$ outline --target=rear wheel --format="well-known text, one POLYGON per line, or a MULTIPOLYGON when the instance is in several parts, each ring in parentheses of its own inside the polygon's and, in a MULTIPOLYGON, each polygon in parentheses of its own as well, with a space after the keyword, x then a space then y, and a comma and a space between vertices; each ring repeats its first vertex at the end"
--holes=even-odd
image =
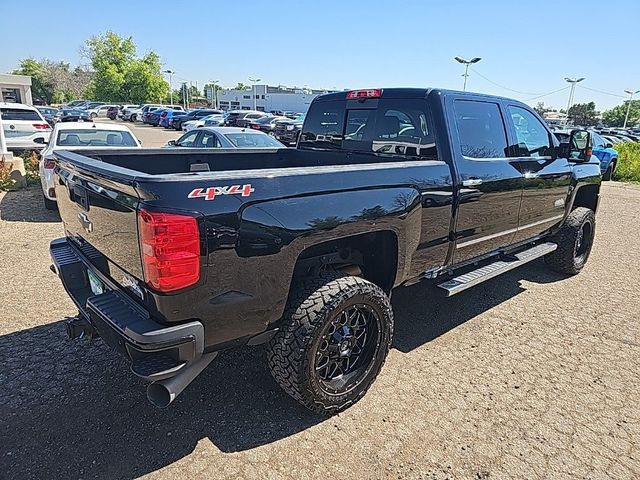
POLYGON ((46 209, 49 210, 53 211, 58 210, 58 206, 56 201, 51 200, 47 198, 43 195, 43 202, 46 209))
POLYGON ((362 398, 377 376, 383 365, 392 341, 393 315, 388 296, 377 285, 358 277, 345 275, 334 272, 326 272, 318 276, 305 280, 292 292, 285 314, 285 325, 270 342, 268 353, 268 362, 273 377, 287 393, 309 409, 319 413, 334 414, 350 406, 362 398))
POLYGON ((545 256, 545 260, 549 267, 556 271, 570 275, 574 275, 580 272, 586 263, 591 251, 595 234, 595 215, 593 211, 587 208, 579 207, 572 211, 568 216, 564 224, 553 239, 558 246, 555 251, 545 256))

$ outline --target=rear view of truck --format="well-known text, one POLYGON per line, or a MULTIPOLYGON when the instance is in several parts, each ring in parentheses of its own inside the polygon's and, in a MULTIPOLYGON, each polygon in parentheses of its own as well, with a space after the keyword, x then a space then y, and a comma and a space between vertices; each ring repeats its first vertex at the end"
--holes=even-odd
MULTIPOLYGON (((130 358, 132 372, 149 381, 155 382, 174 377, 180 372, 189 368, 195 374, 211 361, 214 355, 204 355, 204 328, 198 320, 159 323, 166 318, 163 312, 178 308, 170 296, 162 299, 162 295, 192 287, 202 281, 205 247, 202 216, 191 212, 161 212, 139 207, 140 199, 131 179, 103 171, 100 180, 69 164, 62 162, 58 168, 56 194, 67 237, 51 242, 51 253, 54 268, 79 310, 79 316, 66 324, 70 338, 100 336, 110 346, 130 358)), ((157 385, 149 391, 150 400, 159 405, 167 404, 177 393, 157 385)))

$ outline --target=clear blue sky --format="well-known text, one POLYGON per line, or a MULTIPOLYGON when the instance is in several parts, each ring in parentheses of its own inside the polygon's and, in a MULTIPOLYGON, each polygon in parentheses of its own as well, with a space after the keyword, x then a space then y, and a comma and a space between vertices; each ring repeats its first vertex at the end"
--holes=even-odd
POLYGON ((141 53, 150 48, 160 54, 165 67, 177 71, 176 78, 198 82, 199 86, 211 79, 219 79, 227 88, 254 75, 268 83, 327 88, 348 88, 390 86, 434 86, 462 89, 462 66, 453 61, 453 55, 483 58, 474 68, 490 81, 471 71, 467 89, 513 97, 535 104, 538 100, 555 107, 566 107, 568 90, 535 100, 531 98, 565 87, 564 76, 587 78, 576 91, 575 102, 594 100, 599 111, 616 105, 624 99, 584 89, 591 88, 623 96, 623 89, 640 89, 640 0, 580 1, 545 0, 527 1, 459 1, 331 1, 199 1, 184 2, 122 0, 94 1, 53 0, 27 9, 12 9, 12 15, 27 12, 25 20, 2 21, 0 60, 0 72, 12 71, 23 57, 47 58, 80 64, 80 48, 87 38, 110 29, 123 36, 132 35, 141 53), (511 92, 490 82, 522 92, 511 92))

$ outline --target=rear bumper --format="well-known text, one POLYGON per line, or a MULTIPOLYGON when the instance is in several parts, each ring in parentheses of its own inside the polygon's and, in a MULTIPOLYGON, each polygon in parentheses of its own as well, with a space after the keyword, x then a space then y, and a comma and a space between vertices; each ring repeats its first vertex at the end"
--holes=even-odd
POLYGON ((172 377, 200 358, 204 348, 204 329, 202 324, 196 321, 172 326, 165 326, 155 321, 144 308, 132 299, 124 291, 91 265, 82 252, 65 238, 51 241, 50 250, 54 270, 61 280, 65 289, 78 308, 82 316, 87 319, 109 346, 129 358, 132 372, 147 380, 154 381, 172 377), (105 292, 97 295, 92 292, 87 275, 88 269, 104 284, 105 292))

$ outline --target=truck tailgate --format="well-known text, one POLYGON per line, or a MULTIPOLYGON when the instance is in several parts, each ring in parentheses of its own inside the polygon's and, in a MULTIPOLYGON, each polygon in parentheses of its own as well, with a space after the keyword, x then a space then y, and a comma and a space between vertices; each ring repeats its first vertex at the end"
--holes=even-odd
MULTIPOLYGON (((86 247, 96 249, 107 261, 94 266, 103 270, 108 269, 109 263, 139 279, 143 278, 137 226, 137 206, 139 199, 132 182, 102 176, 96 173, 79 170, 64 162, 59 162, 55 184, 56 194, 59 210, 64 226, 66 235, 86 247)), ((114 275, 115 272, 104 271, 103 273, 114 275)))

